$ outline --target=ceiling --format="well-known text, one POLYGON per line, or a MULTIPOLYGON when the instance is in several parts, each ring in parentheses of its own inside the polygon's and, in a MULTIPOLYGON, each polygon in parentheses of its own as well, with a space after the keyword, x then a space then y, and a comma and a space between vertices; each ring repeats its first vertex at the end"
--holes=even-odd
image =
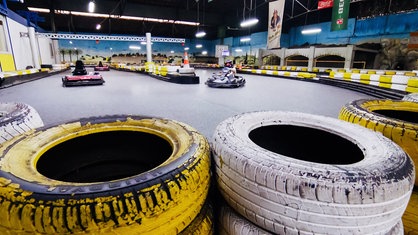
MULTIPOLYGON (((95 13, 100 13, 108 15, 131 16, 199 22, 199 28, 206 31, 205 39, 211 39, 235 36, 242 36, 257 32, 267 31, 268 23, 268 12, 269 0, 154 0, 94 0, 96 4, 95 13), (258 24, 249 28, 240 28, 239 22, 250 16, 256 16, 259 20, 258 24)), ((148 32, 157 37, 194 38, 198 26, 181 25, 170 23, 160 23, 147 21, 129 20, 113 18, 104 18, 67 14, 31 13, 39 18, 36 23, 41 29, 51 32, 78 33, 122 34, 127 35, 143 36, 148 32), (96 24, 101 24, 101 30, 96 30, 96 24)), ((318 0, 285 0, 285 5, 283 21, 283 32, 287 32, 291 27, 330 21, 332 8, 317 10, 318 0)), ((351 0, 350 9, 350 17, 365 17, 390 13, 396 11, 417 9, 417 0, 394 1, 390 0, 351 0)), ((23 4, 15 0, 7 2, 8 8, 18 13, 26 16, 29 7, 82 12, 87 12, 88 0, 24 0, 23 4)), ((32 22, 36 21, 32 18, 32 22)))

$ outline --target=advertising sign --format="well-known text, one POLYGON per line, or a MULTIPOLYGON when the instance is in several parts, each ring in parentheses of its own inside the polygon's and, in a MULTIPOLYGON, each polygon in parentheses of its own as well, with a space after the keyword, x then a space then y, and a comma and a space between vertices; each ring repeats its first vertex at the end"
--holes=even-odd
POLYGON ((331 27, 331 31, 334 31, 343 30, 347 29, 348 23, 349 8, 350 4, 350 0, 335 0, 333 4, 332 15, 331 27))

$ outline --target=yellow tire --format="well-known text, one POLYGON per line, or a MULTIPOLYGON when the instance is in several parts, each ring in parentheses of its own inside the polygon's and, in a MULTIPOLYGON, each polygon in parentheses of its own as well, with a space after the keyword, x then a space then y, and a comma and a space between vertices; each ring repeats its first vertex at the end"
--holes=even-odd
POLYGON ((148 117, 120 115, 116 116, 93 117, 53 126, 40 128, 30 134, 5 143, 0 149, 0 234, 125 234, 178 234, 188 227, 200 212, 206 200, 210 183, 210 154, 208 141, 193 128, 185 124, 171 120, 148 117))
MULTIPOLYGON (((402 147, 405 152, 411 157, 415 165, 418 166, 418 124, 416 120, 418 113, 418 103, 398 100, 380 99, 363 99, 353 101, 345 105, 340 111, 338 118, 350 122, 355 123, 381 133, 402 147)), ((418 176, 415 180, 415 185, 418 186, 418 176)), ((418 172, 417 167, 416 170, 416 175, 418 172)))

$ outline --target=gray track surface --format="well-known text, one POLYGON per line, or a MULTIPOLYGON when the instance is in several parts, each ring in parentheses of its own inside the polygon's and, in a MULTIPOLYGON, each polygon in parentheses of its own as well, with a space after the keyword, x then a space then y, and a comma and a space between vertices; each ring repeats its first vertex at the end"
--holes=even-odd
MULTIPOLYGON (((186 123, 197 129, 202 134, 211 139, 216 126, 228 117, 246 112, 271 110, 296 111, 338 118, 339 111, 345 104, 353 100, 372 97, 364 94, 331 86, 296 80, 255 75, 243 74, 247 82, 243 88, 211 88, 204 84, 207 78, 220 70, 208 69, 196 69, 196 73, 200 78, 200 84, 179 84, 162 81, 145 74, 113 70, 100 72, 106 81, 104 85, 71 87, 62 87, 61 77, 72 73, 68 71, 37 80, 2 89, 0 89, 0 102, 21 102, 29 104, 37 110, 46 126, 75 120, 85 117, 120 114, 132 114, 166 118, 186 123)), ((92 72, 94 68, 87 68, 88 72, 92 72)))

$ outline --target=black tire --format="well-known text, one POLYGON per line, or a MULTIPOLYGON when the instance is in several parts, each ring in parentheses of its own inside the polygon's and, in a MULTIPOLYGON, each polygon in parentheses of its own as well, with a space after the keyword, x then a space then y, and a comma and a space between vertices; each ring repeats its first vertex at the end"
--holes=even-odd
MULTIPOLYGON (((350 102, 341 108, 339 115, 339 119, 360 125, 380 133, 389 138, 402 147, 405 152, 411 157, 415 165, 418 166, 418 103, 401 100, 379 99, 361 99, 350 102)), ((418 176, 415 179, 415 185, 418 186, 418 176)), ((418 168, 416 168, 416 174, 418 174, 418 168)))
POLYGON ((16 136, 18 136, 31 130, 40 127, 44 125, 42 120, 38 112, 32 107, 26 104, 22 103, 0 103, 0 144, 11 139, 16 136))
POLYGON ((218 125, 213 136, 212 149, 215 163, 217 184, 221 193, 231 207, 254 224, 273 233, 285 234, 384 234, 394 229, 399 224, 412 192, 415 174, 413 162, 401 148, 384 136, 360 126, 332 118, 301 113, 271 111, 241 114, 227 119, 218 125))
POLYGON ((9 142, 0 148, 1 157, 0 174, 2 181, 0 216, 0 234, 36 233, 47 234, 103 233, 122 234, 172 234, 181 232, 196 218, 206 200, 210 183, 210 154, 208 141, 193 128, 185 124, 171 120, 147 117, 120 115, 117 116, 93 117, 58 125, 41 128, 13 142, 9 142))

